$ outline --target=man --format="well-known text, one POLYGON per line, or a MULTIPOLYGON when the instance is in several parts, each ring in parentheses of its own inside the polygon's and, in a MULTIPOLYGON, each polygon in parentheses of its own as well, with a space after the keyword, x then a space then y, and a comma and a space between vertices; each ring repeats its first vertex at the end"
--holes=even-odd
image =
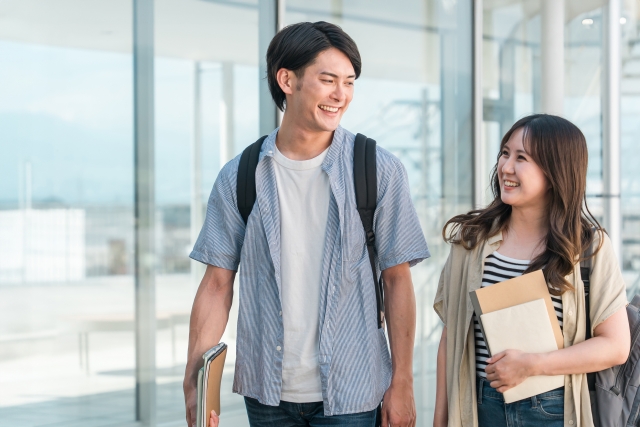
POLYGON ((268 84, 275 103, 284 113, 281 127, 273 131, 263 143, 256 172, 256 202, 246 224, 237 209, 236 184, 240 156, 228 163, 220 172, 210 196, 206 220, 190 257, 208 265, 194 302, 191 318, 189 348, 184 387, 189 427, 195 420, 197 370, 202 353, 217 343, 223 334, 232 302, 234 277, 241 263, 236 367, 233 391, 244 396, 251 427, 321 426, 328 425, 375 426, 377 406, 383 401, 382 426, 415 426, 415 406, 413 394, 412 357, 415 329, 415 300, 409 267, 430 255, 410 198, 406 173, 401 163, 387 151, 377 148, 378 199, 374 222, 377 262, 384 281, 386 318, 391 350, 390 355, 383 329, 377 328, 374 280, 365 241, 363 225, 356 208, 353 169, 353 135, 338 125, 348 107, 362 66, 356 43, 341 28, 325 22, 307 23, 288 26, 275 36, 267 51, 268 84))

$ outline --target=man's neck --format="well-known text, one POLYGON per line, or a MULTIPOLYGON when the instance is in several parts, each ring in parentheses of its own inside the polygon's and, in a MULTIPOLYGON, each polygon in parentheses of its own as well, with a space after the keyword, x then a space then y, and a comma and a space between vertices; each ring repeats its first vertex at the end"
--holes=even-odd
POLYGON ((310 130, 291 122, 285 114, 276 139, 276 145, 279 151, 286 157, 290 159, 299 161, 312 159, 318 156, 328 148, 332 141, 334 132, 324 131, 314 131, 310 130))

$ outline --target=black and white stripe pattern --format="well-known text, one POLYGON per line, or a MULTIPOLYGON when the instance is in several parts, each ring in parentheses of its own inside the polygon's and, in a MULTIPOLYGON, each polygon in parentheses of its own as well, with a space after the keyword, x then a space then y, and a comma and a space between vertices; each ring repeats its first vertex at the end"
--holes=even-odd
MULTIPOLYGON (((481 287, 484 287, 516 277, 521 276, 528 267, 530 262, 529 261, 513 259, 500 254, 497 251, 486 257, 481 287)), ((474 322, 475 344, 476 366, 477 374, 486 378, 485 369, 487 365, 486 361, 489 356, 484 338, 477 319, 474 313, 473 322, 474 322)), ((560 296, 551 295, 552 301, 561 329, 563 325, 562 300, 560 296)))

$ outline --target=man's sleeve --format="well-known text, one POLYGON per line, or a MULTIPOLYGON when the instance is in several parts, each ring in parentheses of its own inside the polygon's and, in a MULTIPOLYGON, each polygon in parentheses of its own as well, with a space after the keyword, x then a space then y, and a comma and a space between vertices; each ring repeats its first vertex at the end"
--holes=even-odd
POLYGON ((411 199, 406 171, 400 161, 394 158, 386 181, 381 188, 383 188, 374 217, 374 231, 376 235, 376 247, 380 268, 382 270, 407 262, 412 266, 429 257, 430 255, 416 212, 411 199))
POLYGON ((245 230, 245 224, 237 208, 236 197, 236 187, 235 180, 238 160, 236 159, 227 164, 220 172, 217 178, 208 201, 206 218, 190 257, 195 260, 203 263, 234 271, 237 271, 240 260, 240 256, 245 230))

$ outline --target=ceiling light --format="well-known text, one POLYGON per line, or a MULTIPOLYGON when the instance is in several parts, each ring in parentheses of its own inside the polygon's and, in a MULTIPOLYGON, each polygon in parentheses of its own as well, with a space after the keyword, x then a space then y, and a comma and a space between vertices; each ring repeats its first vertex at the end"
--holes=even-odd
POLYGON ((589 18, 586 18, 582 20, 582 24, 586 26, 589 26, 593 24, 594 23, 593 19, 589 18))
POLYGON ((621 17, 620 19, 620 23, 621 25, 625 25, 627 21, 628 20, 624 17, 621 17))

